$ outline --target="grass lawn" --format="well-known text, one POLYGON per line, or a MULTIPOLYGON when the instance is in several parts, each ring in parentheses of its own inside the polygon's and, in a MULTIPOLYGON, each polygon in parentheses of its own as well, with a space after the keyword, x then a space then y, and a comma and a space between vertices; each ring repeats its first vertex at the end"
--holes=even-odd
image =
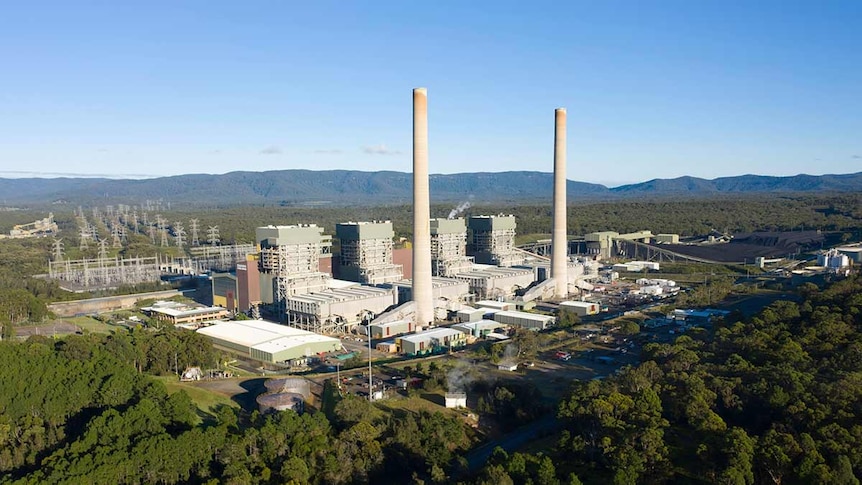
POLYGON ((425 411, 432 412, 448 412, 455 413, 455 411, 444 408, 445 401, 444 396, 444 391, 432 392, 421 390, 417 390, 415 396, 409 397, 405 397, 400 394, 388 399, 381 400, 376 402, 377 405, 390 411, 403 410, 414 412, 425 411))
POLYGON ((163 382, 170 394, 180 391, 185 391, 199 409, 199 416, 214 416, 214 411, 215 407, 222 404, 234 407, 239 407, 239 405, 228 397, 221 394, 197 387, 194 382, 180 382, 176 376, 156 376, 154 378, 163 382))
POLYGON ((71 323, 80 327, 84 333, 97 333, 108 334, 118 329, 119 327, 101 322, 93 318, 86 316, 77 316, 79 317, 63 318, 59 320, 71 323))

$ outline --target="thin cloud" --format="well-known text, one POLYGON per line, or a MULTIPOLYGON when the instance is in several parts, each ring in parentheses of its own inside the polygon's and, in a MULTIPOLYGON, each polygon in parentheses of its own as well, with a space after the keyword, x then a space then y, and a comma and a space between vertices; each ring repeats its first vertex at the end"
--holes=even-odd
POLYGON ((259 153, 263 155, 273 155, 282 154, 283 152, 281 148, 276 146, 270 146, 261 150, 259 153))
POLYGON ((89 173, 67 172, 57 172, 25 171, 0 170, 0 177, 5 176, 11 178, 58 178, 62 177, 83 178, 101 178, 124 179, 156 178, 164 176, 162 175, 151 174, 119 173, 89 173))
POLYGON ((401 151, 388 148, 385 144, 378 144, 380 145, 366 146, 362 146, 362 151, 367 154, 378 155, 397 155, 401 154, 401 151))
POLYGON ((318 149, 313 151, 313 153, 318 154, 340 154, 344 152, 340 149, 318 149))

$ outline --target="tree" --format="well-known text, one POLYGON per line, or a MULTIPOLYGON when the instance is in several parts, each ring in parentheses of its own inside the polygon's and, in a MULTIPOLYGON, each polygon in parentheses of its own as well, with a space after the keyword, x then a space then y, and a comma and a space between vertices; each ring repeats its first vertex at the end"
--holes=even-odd
POLYGON ((624 335, 637 335, 640 331, 640 326, 636 322, 629 320, 624 320, 621 325, 619 332, 624 335))
POLYGON ((559 328, 570 328, 580 324, 581 320, 580 316, 573 311, 561 308, 559 312, 557 324, 559 328))
POLYGON ((520 361, 528 361, 536 359, 539 349, 539 344, 537 334, 535 331, 524 328, 518 328, 512 341, 514 345, 518 345, 518 356, 520 361))

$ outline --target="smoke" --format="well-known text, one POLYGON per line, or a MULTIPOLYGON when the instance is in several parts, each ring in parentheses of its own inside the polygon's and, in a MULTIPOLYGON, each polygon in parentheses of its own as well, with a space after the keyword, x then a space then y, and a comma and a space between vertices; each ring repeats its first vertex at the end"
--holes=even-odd
POLYGON ((469 362, 463 361, 458 361, 454 367, 447 373, 447 382, 449 393, 465 392, 471 384, 479 379, 479 377, 476 373, 474 368, 469 362))
POLYGON ((510 343, 505 347, 503 355, 500 360, 500 364, 505 365, 513 365, 517 363, 517 359, 519 354, 519 346, 513 343, 510 343))
POLYGON ((448 215, 447 219, 454 219, 455 217, 471 207, 471 201, 465 201, 460 203, 456 208, 452 209, 448 215))

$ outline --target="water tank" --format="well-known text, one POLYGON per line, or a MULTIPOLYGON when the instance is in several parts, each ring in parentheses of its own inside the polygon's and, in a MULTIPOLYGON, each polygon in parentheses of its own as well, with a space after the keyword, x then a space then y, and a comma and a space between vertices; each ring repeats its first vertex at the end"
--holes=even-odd
POLYGON ((259 395, 256 400, 259 406, 259 412, 264 413, 278 411, 286 411, 291 410, 297 412, 301 412, 303 408, 304 399, 301 394, 293 393, 273 393, 259 395))

